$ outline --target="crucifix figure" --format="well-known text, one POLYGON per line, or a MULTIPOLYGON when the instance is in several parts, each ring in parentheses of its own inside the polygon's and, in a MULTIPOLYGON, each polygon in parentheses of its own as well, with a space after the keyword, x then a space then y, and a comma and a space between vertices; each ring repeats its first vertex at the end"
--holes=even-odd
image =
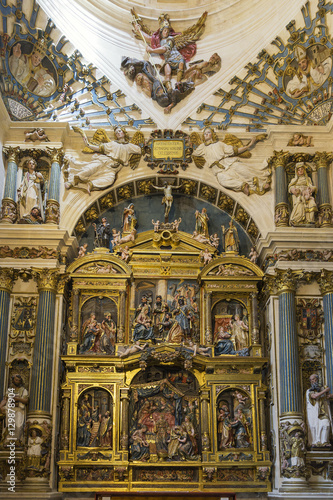
POLYGON ((163 190, 164 194, 161 204, 164 204, 165 206, 164 214, 165 220, 164 222, 167 223, 169 222, 169 214, 172 206, 173 200, 172 190, 174 189, 178 189, 183 185, 175 186, 174 186, 166 181, 165 181, 163 187, 159 186, 153 185, 154 188, 159 190, 163 190))

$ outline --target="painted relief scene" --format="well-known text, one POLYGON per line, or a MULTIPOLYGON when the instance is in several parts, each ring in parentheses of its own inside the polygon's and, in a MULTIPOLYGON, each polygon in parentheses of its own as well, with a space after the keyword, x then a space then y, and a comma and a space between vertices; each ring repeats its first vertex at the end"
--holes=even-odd
POLYGON ((174 366, 169 368, 157 367, 152 367, 144 373, 138 374, 134 379, 131 387, 130 406, 130 440, 130 460, 135 461, 195 461, 200 458, 199 439, 200 433, 199 422, 198 385, 194 376, 186 370, 174 366))
POLYGON ((199 305, 199 287, 197 282, 189 280, 160 280, 156 283, 150 282, 140 282, 137 286, 137 295, 136 297, 137 305, 133 327, 133 342, 149 340, 153 343, 159 343, 166 342, 176 344, 199 341, 200 337, 199 320, 200 316, 199 305))
POLYGON ((245 391, 235 390, 227 390, 220 395, 217 402, 217 427, 218 449, 223 450, 230 448, 250 448, 252 445, 252 437, 253 433, 251 411, 251 400, 245 391))
POLYGON ((33 44, 25 40, 21 40, 12 47, 8 62, 10 71, 15 80, 33 94, 44 97, 50 96, 56 91, 57 85, 57 74, 56 69, 50 60, 45 55, 47 51, 47 43, 45 39, 40 39, 33 44))
POLYGON ((117 307, 114 301, 106 297, 93 297, 84 303, 81 310, 81 341, 79 349, 79 354, 90 355, 113 355, 115 352, 115 348, 117 329, 117 307))
POLYGON ((220 300, 214 305, 212 313, 213 320, 214 344, 214 353, 216 357, 224 354, 245 356, 249 356, 249 323, 248 312, 246 308, 240 301, 232 300, 220 300))
POLYGON ((332 61, 330 49, 320 44, 314 44, 307 48, 301 45, 297 45, 294 50, 294 58, 291 63, 287 67, 284 74, 284 85, 286 93, 289 97, 297 99, 310 94, 317 89, 322 86, 329 76, 332 68, 332 61))
POLYGON ((113 406, 112 398, 106 390, 97 388, 86 391, 79 397, 78 402, 77 433, 77 447, 91 447, 112 448, 113 406))

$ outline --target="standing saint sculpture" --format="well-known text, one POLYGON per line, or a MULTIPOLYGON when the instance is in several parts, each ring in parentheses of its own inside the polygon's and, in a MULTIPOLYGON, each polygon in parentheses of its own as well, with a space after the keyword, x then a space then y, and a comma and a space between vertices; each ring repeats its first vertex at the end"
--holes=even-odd
POLYGON ((164 215, 165 219, 165 223, 169 223, 169 214, 172 206, 173 200, 172 190, 174 189, 178 189, 183 186, 182 185, 176 186, 174 186, 166 181, 165 181, 163 186, 162 187, 160 186, 152 185, 155 189, 159 190, 163 190, 164 194, 161 204, 165 205, 164 215))
POLYGON ((69 175, 69 179, 65 184, 65 189, 70 189, 74 187, 85 190, 89 193, 93 190, 100 190, 105 189, 112 185, 116 177, 117 172, 123 167, 128 165, 133 169, 137 168, 141 155, 141 147, 138 145, 144 143, 144 138, 142 132, 136 132, 130 143, 128 133, 122 127, 118 126, 114 129, 114 140, 110 141, 104 129, 98 129, 95 133, 90 143, 84 131, 77 127, 73 127, 74 131, 80 133, 86 146, 83 150, 83 153, 99 153, 93 155, 91 161, 79 161, 70 157, 69 175))

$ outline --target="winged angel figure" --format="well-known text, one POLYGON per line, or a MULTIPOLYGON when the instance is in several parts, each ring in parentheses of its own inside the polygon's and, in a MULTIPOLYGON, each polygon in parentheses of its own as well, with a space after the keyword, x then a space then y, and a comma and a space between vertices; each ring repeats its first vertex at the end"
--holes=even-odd
POLYGON ((195 148, 192 156, 193 160, 198 168, 202 168, 206 165, 211 168, 216 176, 218 181, 223 187, 236 191, 241 191, 248 195, 255 193, 261 195, 270 189, 271 177, 271 172, 266 162, 263 166, 251 165, 245 162, 241 162, 238 158, 247 158, 251 157, 250 149, 258 142, 264 140, 268 134, 261 134, 251 139, 249 143, 244 146, 241 140, 234 135, 228 134, 225 136, 224 141, 220 141, 212 128, 206 127, 203 132, 202 140, 197 132, 191 133, 190 140, 195 148))
POLYGON ((77 127, 73 127, 74 131, 80 133, 86 146, 83 150, 83 153, 97 153, 92 156, 91 161, 79 161, 73 158, 69 158, 68 180, 65 184, 65 188, 68 189, 75 187, 79 189, 86 190, 89 195, 92 190, 102 190, 112 185, 116 177, 117 172, 124 166, 130 166, 133 170, 138 166, 142 153, 140 145, 144 143, 144 137, 142 132, 136 132, 130 142, 126 131, 122 127, 118 126, 114 129, 114 140, 110 141, 109 137, 104 129, 98 129, 95 133, 90 143, 84 131, 77 127))
MULTIPOLYGON (((169 113, 173 107, 191 92, 199 79, 191 80, 186 71, 186 65, 196 53, 196 42, 204 31, 207 12, 204 12, 196 24, 180 33, 176 33, 171 26, 169 16, 163 13, 159 18, 159 29, 154 32, 147 27, 132 9, 133 21, 133 31, 135 36, 145 43, 147 52, 149 56, 149 61, 139 61, 135 59, 123 58, 121 69, 130 80, 134 81, 143 92, 157 102, 160 106, 165 108, 164 112, 169 113), (150 54, 161 56, 162 64, 157 66, 150 54), (175 74, 177 82, 173 88, 171 80, 175 74), (161 75, 165 76, 162 82, 161 75)), ((213 73, 218 69, 214 67, 213 73)), ((194 74, 192 70, 191 76, 194 74)))

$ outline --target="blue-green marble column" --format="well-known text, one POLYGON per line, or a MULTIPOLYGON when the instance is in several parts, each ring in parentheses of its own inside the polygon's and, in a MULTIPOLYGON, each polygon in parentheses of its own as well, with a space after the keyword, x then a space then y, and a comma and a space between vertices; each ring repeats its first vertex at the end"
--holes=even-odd
POLYGON ((290 156, 289 152, 279 151, 274 151, 274 156, 270 160, 271 165, 275 170, 275 222, 276 226, 289 226, 289 214, 288 193, 286 172, 285 167, 290 156))
POLYGON ((7 157, 7 168, 5 184, 4 195, 2 200, 1 215, 1 223, 13 224, 17 218, 16 194, 17 172, 17 166, 20 149, 19 147, 9 147, 7 148, 3 148, 3 152, 7 157))
POLYGON ((30 387, 29 416, 42 414, 49 415, 51 410, 51 398, 53 382, 53 354, 54 336, 55 314, 56 297, 58 278, 58 272, 54 270, 36 270, 34 276, 38 285, 39 296, 37 313, 36 334, 34 347, 32 373, 30 387))
POLYGON ((0 401, 2 400, 5 392, 3 384, 5 377, 5 367, 7 348, 9 317, 10 295, 14 281, 16 278, 16 274, 14 270, 9 268, 0 268, 0 401))
POLYGON ((298 340, 296 322, 295 293, 297 276, 290 270, 285 271, 278 271, 276 283, 279 297, 279 342, 280 350, 279 354, 280 372, 280 405, 281 415, 300 417, 303 413, 299 360, 298 351, 298 340))
POLYGON ((324 322, 325 347, 326 365, 326 372, 327 384, 330 388, 330 392, 333 392, 333 272, 329 271, 323 270, 320 277, 319 282, 320 287, 323 298, 324 322))
POLYGON ((49 184, 48 198, 46 204, 46 215, 45 222, 49 224, 59 224, 60 218, 60 186, 61 166, 63 158, 63 153, 62 149, 48 148, 48 153, 51 159, 51 168, 49 184))
POLYGON ((329 188, 328 177, 328 168, 333 159, 333 154, 324 152, 317 152, 314 158, 314 162, 316 163, 318 176, 318 190, 316 200, 318 208, 319 214, 319 223, 321 227, 332 227, 332 206, 330 202, 329 188))

